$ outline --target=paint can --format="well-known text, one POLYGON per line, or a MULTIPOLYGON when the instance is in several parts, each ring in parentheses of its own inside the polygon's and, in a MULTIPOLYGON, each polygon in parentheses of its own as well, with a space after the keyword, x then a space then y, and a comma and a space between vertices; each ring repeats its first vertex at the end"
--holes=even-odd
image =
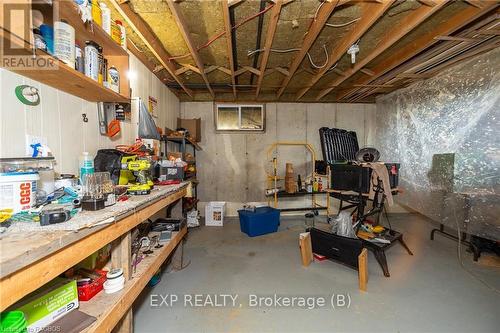
POLYGON ((119 73, 115 66, 111 66, 108 71, 108 80, 110 88, 111 89, 116 92, 119 93, 120 81, 119 73))
POLYGON ((0 209, 13 209, 14 214, 15 213, 28 210, 35 205, 36 201, 37 182, 39 179, 39 174, 36 172, 11 172, 9 173, 0 173, 0 209))
POLYGON ((95 81, 98 81, 99 75, 99 52, 98 50, 100 46, 93 41, 86 41, 85 43, 86 45, 84 51, 85 75, 89 77, 95 81))
POLYGON ((75 29, 65 21, 56 21, 54 24, 54 55, 63 62, 72 68, 76 67, 75 66, 75 29))

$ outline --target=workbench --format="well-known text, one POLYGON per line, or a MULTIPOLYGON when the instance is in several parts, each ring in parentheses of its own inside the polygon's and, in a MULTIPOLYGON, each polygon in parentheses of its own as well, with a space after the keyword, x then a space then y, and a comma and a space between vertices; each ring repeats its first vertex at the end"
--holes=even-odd
POLYGON ((103 291, 87 302, 80 302, 79 310, 98 319, 84 332, 109 332, 119 324, 118 329, 124 332, 132 332, 132 313, 131 306, 151 278, 156 273, 167 258, 175 251, 174 261, 182 261, 182 247, 178 246, 188 232, 186 227, 172 234, 172 239, 161 248, 156 250, 141 261, 135 272, 131 272, 131 230, 138 225, 163 209, 177 202, 181 207, 181 199, 186 195, 188 183, 178 185, 160 187, 147 196, 138 196, 135 205, 133 196, 127 204, 127 210, 116 214, 114 222, 78 231, 57 231, 28 234, 13 233, 3 236, 0 240, 0 312, 77 264, 107 244, 112 244, 111 264, 112 268, 119 267, 123 268, 126 281, 123 291, 108 295, 103 291))

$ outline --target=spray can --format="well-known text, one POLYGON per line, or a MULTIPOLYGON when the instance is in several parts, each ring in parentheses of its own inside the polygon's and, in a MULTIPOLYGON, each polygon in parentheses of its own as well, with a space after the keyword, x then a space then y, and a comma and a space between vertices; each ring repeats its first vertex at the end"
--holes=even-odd
POLYGON ((111 89, 116 92, 119 93, 120 82, 120 78, 118 70, 113 66, 111 66, 108 71, 108 81, 110 88, 111 89))
POLYGON ((92 41, 86 41, 85 52, 84 56, 85 68, 85 75, 89 77, 95 81, 98 81, 99 73, 99 54, 98 49, 100 46, 96 43, 92 41))

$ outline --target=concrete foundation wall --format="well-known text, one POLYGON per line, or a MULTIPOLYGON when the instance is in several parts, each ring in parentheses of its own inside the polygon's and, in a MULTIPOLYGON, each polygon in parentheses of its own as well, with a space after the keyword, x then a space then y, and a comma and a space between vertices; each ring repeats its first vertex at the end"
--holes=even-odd
MULTIPOLYGON (((322 159, 319 132, 320 127, 334 127, 357 131, 360 147, 374 143, 375 114, 376 106, 371 104, 266 103, 266 129, 264 133, 216 133, 214 122, 214 104, 210 102, 181 102, 180 110, 182 118, 202 118, 202 139, 201 144, 203 151, 197 153, 200 204, 199 209, 204 215, 204 205, 210 201, 227 201, 226 215, 235 215, 245 202, 268 202, 265 197, 266 181, 266 170, 272 172, 272 164, 267 158, 267 149, 273 142, 282 141, 307 142, 314 147, 317 159, 322 159)), ((284 176, 286 161, 294 164, 295 174, 301 174, 302 180, 311 168, 307 162, 311 160, 304 148, 283 148, 278 151, 279 173, 284 176)), ((280 201, 280 207, 311 206, 311 200, 305 197, 280 201)), ((323 199, 317 203, 325 203, 323 199)))

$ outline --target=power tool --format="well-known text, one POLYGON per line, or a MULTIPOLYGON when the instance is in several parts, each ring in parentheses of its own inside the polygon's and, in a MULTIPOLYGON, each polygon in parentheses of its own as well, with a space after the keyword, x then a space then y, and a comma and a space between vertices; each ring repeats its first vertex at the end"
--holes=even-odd
POLYGON ((143 159, 137 160, 130 161, 126 163, 126 169, 132 172, 135 177, 135 182, 130 184, 127 190, 128 194, 138 195, 142 195, 149 194, 154 185, 151 176, 151 162, 148 160, 143 159))

